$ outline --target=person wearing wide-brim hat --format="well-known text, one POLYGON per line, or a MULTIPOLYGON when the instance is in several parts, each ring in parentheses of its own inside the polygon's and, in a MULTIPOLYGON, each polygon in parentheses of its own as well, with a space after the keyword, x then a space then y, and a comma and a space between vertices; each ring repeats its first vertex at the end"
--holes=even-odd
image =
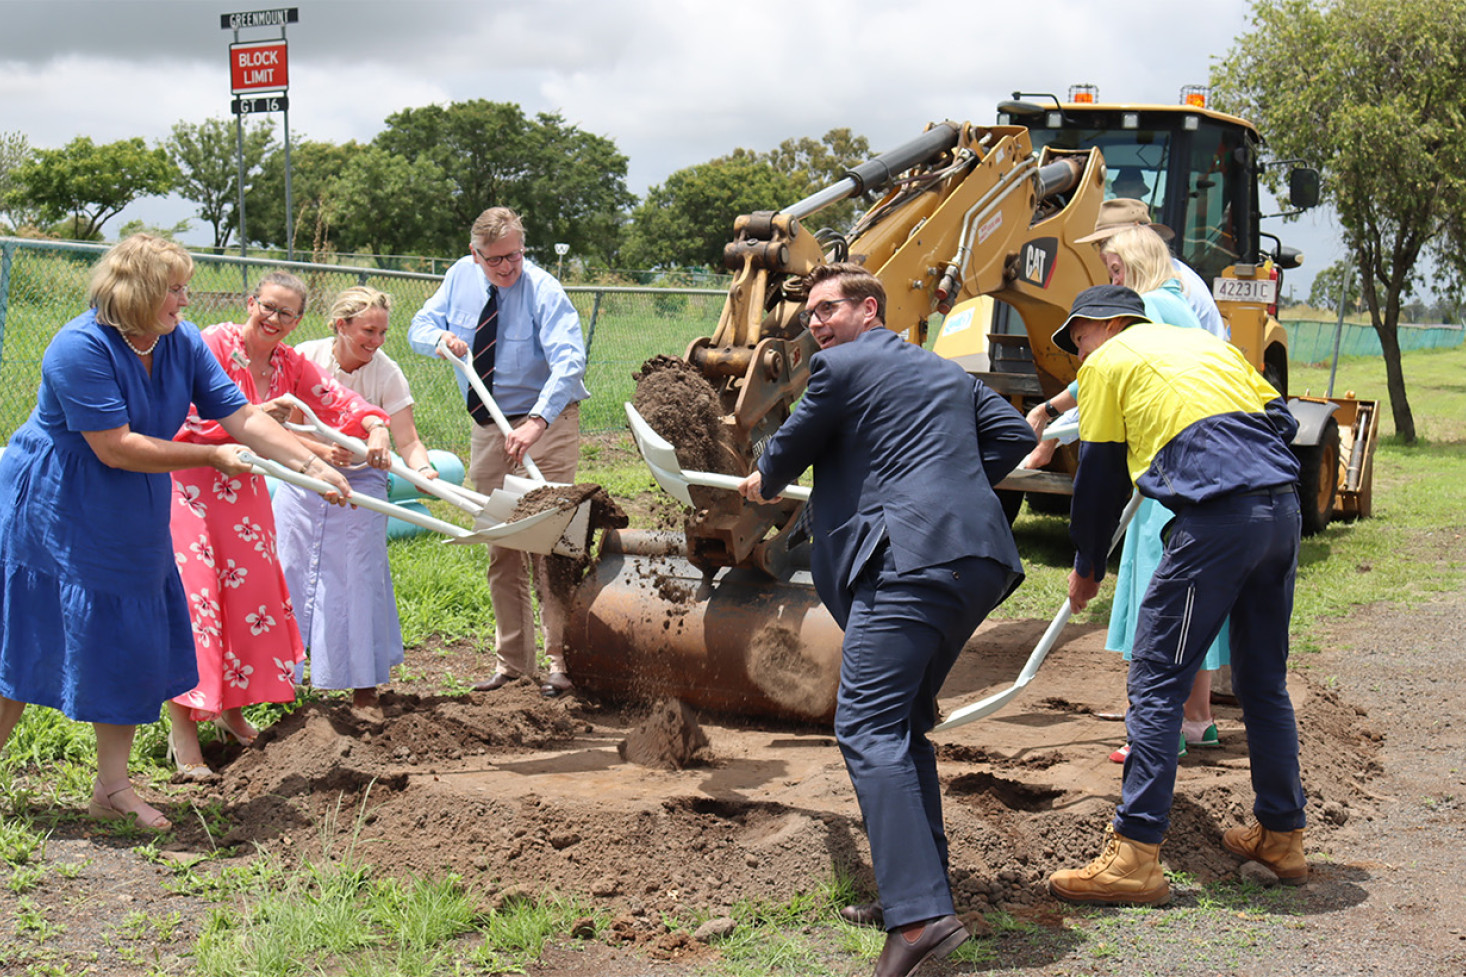
MULTIPOLYGON (((1089 234, 1075 239, 1075 244, 1105 242, 1122 232, 1137 227, 1144 227, 1154 232, 1165 242, 1173 241, 1175 234, 1169 227, 1151 220, 1149 206, 1140 200, 1121 196, 1102 202, 1093 231, 1089 234)), ((1182 291, 1204 329, 1216 336, 1226 339, 1230 337, 1229 327, 1212 297, 1209 284, 1187 264, 1173 253, 1171 262, 1177 278, 1182 282, 1182 291)))
POLYGON ((1256 824, 1228 829, 1221 840, 1230 851, 1269 866, 1285 884, 1305 882, 1309 870, 1303 855, 1304 797, 1300 783, 1296 721, 1285 683, 1290 620, 1302 518, 1295 488, 1299 465, 1288 446, 1298 427, 1282 399, 1235 347, 1199 329, 1180 329, 1146 320, 1141 296, 1124 286, 1100 285, 1082 291, 1052 342, 1080 358, 1080 461, 1075 477, 1070 532, 1077 551, 1068 584, 1070 606, 1081 611, 1098 593, 1110 541, 1133 488, 1177 513, 1165 537, 1164 554, 1140 605, 1128 684, 1127 731, 1132 748, 1125 762, 1121 797, 1101 855, 1083 869, 1055 871, 1048 882, 1053 895, 1070 902, 1160 904, 1171 896, 1158 856, 1173 798, 1182 709, 1206 650, 1229 617, 1235 637, 1232 659, 1234 688, 1244 713, 1252 772, 1256 824))
POLYGON ((1119 197, 1102 201, 1096 220, 1094 231, 1088 235, 1075 239, 1075 243, 1091 243, 1104 240, 1130 227, 1139 226, 1148 227, 1166 241, 1174 239, 1174 233, 1169 227, 1151 220, 1148 205, 1137 199, 1119 197))

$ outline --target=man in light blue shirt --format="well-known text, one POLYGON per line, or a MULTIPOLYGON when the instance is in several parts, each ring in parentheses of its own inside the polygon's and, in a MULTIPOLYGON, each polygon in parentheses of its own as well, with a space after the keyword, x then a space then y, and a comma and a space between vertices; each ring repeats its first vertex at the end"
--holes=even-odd
MULTIPOLYGON (((457 378, 473 421, 469 470, 477 491, 486 494, 501 486, 507 473, 523 474, 522 461, 528 452, 549 481, 573 483, 579 452, 579 401, 590 396, 584 384, 586 350, 577 313, 557 279, 525 258, 523 222, 511 209, 496 206, 483 212, 472 226, 470 253, 451 267, 438 290, 412 319, 408 338, 415 352, 433 357, 440 339, 456 357, 472 357, 485 370, 479 353, 492 346, 487 386, 513 428, 506 437, 482 410, 464 375, 457 378), (482 331, 479 349, 475 349, 475 333, 482 331)), ((491 678, 474 686, 478 691, 495 691, 518 677, 536 675, 536 629, 530 589, 530 565, 539 589, 550 673, 541 690, 550 697, 571 689, 563 654, 564 609, 548 590, 543 556, 527 561, 523 551, 493 546, 487 575, 496 623, 496 671, 491 678)))

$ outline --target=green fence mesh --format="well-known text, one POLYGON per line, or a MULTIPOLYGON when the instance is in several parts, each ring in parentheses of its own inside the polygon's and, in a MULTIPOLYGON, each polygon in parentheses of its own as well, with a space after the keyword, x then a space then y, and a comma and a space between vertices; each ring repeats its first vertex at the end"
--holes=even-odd
MULTIPOLYGON (((330 335, 325 315, 336 292, 353 285, 368 284, 392 295, 391 328, 385 350, 405 371, 416 401, 415 418, 425 444, 467 457, 469 427, 451 363, 413 353, 407 342, 407 326, 412 316, 438 287, 439 275, 194 254, 196 266, 186 318, 201 326, 244 319, 244 298, 256 279, 272 268, 285 268, 305 280, 312 291, 307 313, 290 338, 291 344, 330 335)), ((724 290, 589 286, 568 286, 588 341, 587 385, 593 396, 582 405, 582 430, 588 433, 625 429, 621 404, 632 396, 633 375, 646 359, 657 354, 683 355, 692 340, 714 332, 726 294, 724 290)), ((87 284, 92 267, 106 247, 0 238, 0 443, 5 443, 34 407, 43 353, 56 330, 87 308, 87 284)))
MULTIPOLYGON (((1330 362, 1333 354, 1337 322, 1302 320, 1289 320, 1281 322, 1289 334, 1289 359, 1296 363, 1317 364, 1330 362)), ((1451 348, 1462 345, 1466 332, 1461 325, 1415 325, 1401 324, 1398 330, 1400 349, 1406 351, 1439 348, 1451 348)), ((1378 336, 1371 326, 1345 323, 1340 340, 1340 356, 1381 356, 1382 352, 1378 336)))

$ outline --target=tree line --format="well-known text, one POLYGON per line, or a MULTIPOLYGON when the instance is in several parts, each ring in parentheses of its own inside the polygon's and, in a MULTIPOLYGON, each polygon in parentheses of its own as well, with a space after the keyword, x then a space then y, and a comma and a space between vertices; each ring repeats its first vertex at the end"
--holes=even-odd
MULTIPOLYGON (((1381 341, 1396 432, 1408 444, 1416 439, 1400 356, 1398 324, 1422 285, 1459 316, 1466 274, 1466 2, 1458 0, 1252 0, 1249 24, 1210 73, 1216 106, 1255 123, 1276 159, 1302 159, 1318 167, 1348 252, 1347 264, 1327 269, 1316 284, 1316 305, 1362 302, 1381 341)), ((507 204, 525 215, 529 248, 542 261, 553 242, 566 242, 583 264, 625 268, 719 267, 737 215, 786 206, 829 184, 870 155, 868 141, 846 129, 790 140, 770 151, 741 150, 673 173, 639 200, 626 187, 626 158, 608 137, 585 132, 554 113, 527 117, 518 105, 479 100, 396 112, 369 144, 306 141, 291 148, 296 242, 314 252, 445 255, 463 254, 471 218, 487 205, 507 204)), ((84 136, 56 150, 32 149, 20 133, 0 133, 0 216, 13 228, 41 225, 60 236, 90 238, 134 198, 174 192, 196 203, 222 249, 237 231, 234 126, 220 119, 198 124, 180 122, 159 147, 134 138, 98 147, 84 136)), ((285 246, 284 159, 271 122, 251 122, 244 142, 249 242, 274 249, 285 246)), ((857 201, 819 213, 820 223, 843 230, 857 201)))
MULTIPOLYGON (((745 149, 675 172, 640 200, 626 186, 627 158, 610 138, 583 130, 553 112, 529 116, 516 104, 474 100, 397 111, 369 143, 294 140, 289 148, 294 246, 317 255, 334 252, 385 255, 456 255, 466 251, 468 228, 485 206, 508 205, 524 216, 530 252, 544 261, 553 243, 566 243, 580 262, 593 267, 722 267, 722 251, 738 214, 787 206, 827 184, 869 156, 868 140, 842 128, 818 138, 792 138, 764 153, 745 149)), ((135 199, 174 193, 194 204, 218 251, 238 244, 239 154, 234 120, 210 119, 200 123, 178 121, 168 137, 150 148, 140 137, 100 145, 84 135, 57 149, 32 148, 23 133, 0 133, 0 231, 100 240, 104 225, 135 199)), ((252 119, 242 130, 247 244, 264 248, 286 248, 285 150, 272 119, 252 119)))

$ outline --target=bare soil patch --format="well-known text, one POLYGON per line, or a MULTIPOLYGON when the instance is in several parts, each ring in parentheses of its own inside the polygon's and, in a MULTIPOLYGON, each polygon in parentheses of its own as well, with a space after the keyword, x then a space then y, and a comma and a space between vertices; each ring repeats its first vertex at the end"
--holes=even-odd
MULTIPOLYGON (((310 704, 267 730, 253 749, 210 753, 223 778, 218 785, 180 788, 164 801, 179 827, 164 843, 163 865, 149 864, 117 838, 77 821, 60 826, 47 857, 84 864, 77 879, 51 878, 32 894, 66 930, 51 946, 97 947, 115 936, 129 912, 180 913, 174 941, 148 944, 153 961, 184 950, 197 931, 206 904, 164 892, 168 861, 232 844, 244 859, 261 850, 290 860, 352 845, 383 872, 460 875, 489 902, 506 892, 554 889, 586 896, 617 919, 610 941, 683 964, 712 952, 662 925, 663 914, 723 913, 741 899, 785 900, 842 870, 871 887, 867 842, 840 756, 827 727, 744 722, 663 703, 614 707, 577 694, 547 701, 528 680, 493 693, 437 695, 443 675, 487 676, 492 657, 467 646, 429 645, 411 651, 404 681, 382 695, 381 716, 360 716, 343 699, 310 704), (210 838, 191 809, 218 805, 232 826, 223 838, 210 838)), ((1462 973, 1466 943, 1442 914, 1461 911, 1463 752, 1461 642, 1453 665, 1429 666, 1408 651, 1460 630, 1445 610, 1414 628, 1415 644, 1401 644, 1403 612, 1382 610, 1339 627, 1349 651, 1313 658, 1290 682, 1300 721, 1314 874, 1302 897, 1315 947, 1295 947, 1296 960, 1311 960, 1319 939, 1390 938, 1378 958, 1399 964, 1378 972, 1462 973), (1402 769, 1389 761, 1395 745, 1405 750, 1402 769)), ((1120 767, 1106 757, 1123 740, 1123 724, 1097 717, 1123 703, 1123 663, 1104 649, 1102 628, 1072 627, 1029 690, 997 715, 937 737, 958 906, 965 912, 1001 911, 1052 926, 1068 912, 1044 894, 1047 873, 1092 858, 1118 793, 1120 767)), ((1161 854, 1168 867, 1203 882, 1234 874, 1239 862, 1219 845, 1222 829, 1246 821, 1251 804, 1246 743, 1237 709, 1219 705, 1222 747, 1182 758, 1172 828, 1161 854)), ((1010 683, 1044 628, 1040 621, 994 621, 974 636, 943 692, 948 711, 1010 683)), ((537 974, 644 973, 601 945, 589 954, 551 954, 537 974)), ((1075 962, 1058 954, 1025 964, 1035 972, 1063 972, 1075 962)), ((95 973, 142 974, 148 970, 114 957, 95 973)), ((1353 973, 1281 965, 1258 973, 1353 973)), ((4 892, 0 912, 15 917, 18 897, 4 892)))
MULTIPOLYGON (((223 759, 219 785, 189 789, 194 803, 221 802, 234 826, 222 843, 271 850, 314 836, 335 810, 365 811, 359 841, 378 863, 403 872, 455 871, 483 887, 529 886, 591 893, 610 907, 655 912, 724 911, 741 899, 786 899, 824 879, 838 866, 870 885, 868 853, 855 800, 832 736, 826 728, 756 725, 718 716, 696 717, 707 742, 698 763, 661 771, 625 761, 619 750, 649 720, 650 708, 610 708, 578 695, 548 701, 526 680, 496 692, 451 697, 396 690, 382 694, 380 721, 357 714, 342 700, 309 704, 264 732, 254 748, 223 759)), ((1123 725, 1094 716, 1123 702, 1123 668, 1117 656, 1102 650, 1103 630, 1089 627, 1055 650, 1029 695, 993 717, 939 737, 955 886, 964 909, 1017 911, 1046 902, 1042 885, 1049 871, 1091 857, 1118 793, 1120 767, 1106 757, 1123 739, 1123 725)), ((1223 828, 1243 821, 1251 805, 1245 745, 1237 710, 1219 706, 1223 746, 1183 758, 1174 823, 1165 850, 1169 866, 1207 880, 1234 871, 1238 862, 1216 840, 1223 828)), ((1294 683, 1313 809, 1364 814, 1378 803, 1362 792, 1378 774, 1378 744, 1357 712, 1334 692, 1300 676, 1294 683)), ((1042 629, 1041 622, 990 622, 973 640, 943 691, 947 710, 1003 686, 1015 676, 1042 629)), ((210 844, 202 829, 186 819, 168 848, 202 850, 210 844)), ((457 675, 488 671, 488 657, 476 668, 450 649, 457 675)), ((335 824, 341 845, 357 827, 348 816, 335 824)), ((432 675, 419 652, 408 665, 412 673, 432 675)), ((1314 838, 1325 838, 1334 828, 1322 818, 1314 838)))

